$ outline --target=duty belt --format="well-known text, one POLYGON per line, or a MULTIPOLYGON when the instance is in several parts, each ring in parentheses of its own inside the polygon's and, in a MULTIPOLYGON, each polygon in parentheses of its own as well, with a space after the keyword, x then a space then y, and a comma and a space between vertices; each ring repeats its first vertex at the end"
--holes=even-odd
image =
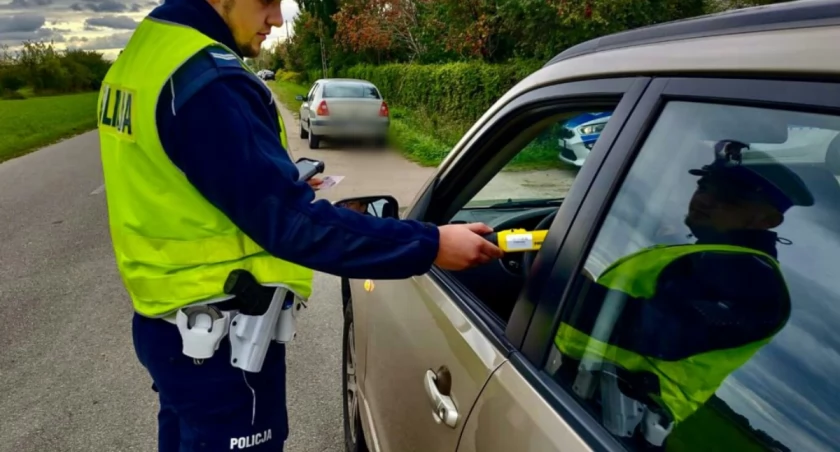
POLYGON ((304 302, 291 288, 281 285, 275 287, 260 285, 252 274, 244 270, 232 271, 224 284, 224 292, 234 297, 223 301, 188 306, 180 309, 166 320, 178 326, 183 342, 182 352, 197 361, 212 357, 226 334, 231 342, 231 365, 250 372, 259 372, 271 341, 287 343, 296 336, 296 312, 304 302))

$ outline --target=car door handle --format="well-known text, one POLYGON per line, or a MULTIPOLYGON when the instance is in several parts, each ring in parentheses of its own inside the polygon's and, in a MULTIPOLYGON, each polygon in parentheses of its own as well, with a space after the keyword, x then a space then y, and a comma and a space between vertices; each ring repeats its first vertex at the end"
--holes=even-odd
POLYGON ((459 419, 459 415, 454 403, 448 393, 444 395, 438 387, 437 377, 434 371, 427 370, 425 376, 425 389, 433 409, 433 417, 437 423, 443 423, 451 428, 455 428, 459 419))

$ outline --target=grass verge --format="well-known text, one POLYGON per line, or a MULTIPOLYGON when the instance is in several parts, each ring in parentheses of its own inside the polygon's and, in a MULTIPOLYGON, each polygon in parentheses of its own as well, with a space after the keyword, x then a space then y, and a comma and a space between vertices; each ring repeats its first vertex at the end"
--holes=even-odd
POLYGON ((285 106, 291 110, 297 118, 302 102, 295 99, 297 95, 305 96, 308 94, 309 88, 301 85, 286 81, 269 81, 268 84, 277 95, 279 99, 285 106))
POLYGON ((98 92, 85 93, 46 97, 36 97, 19 100, 0 100, 0 162, 22 155, 65 138, 94 129, 96 125, 96 105, 98 92))
MULTIPOLYGON (((390 106, 391 120, 390 139, 395 148, 407 158, 423 166, 437 166, 471 126, 472 122, 452 120, 442 117, 436 113, 416 109, 412 111, 396 106, 390 106)), ((570 168, 557 159, 557 148, 545 140, 532 142, 524 149, 506 166, 505 170, 534 170, 552 168, 570 168)), ((297 115, 302 102, 295 99, 296 95, 306 95, 310 88, 288 81, 268 82, 277 95, 280 101, 297 115)))

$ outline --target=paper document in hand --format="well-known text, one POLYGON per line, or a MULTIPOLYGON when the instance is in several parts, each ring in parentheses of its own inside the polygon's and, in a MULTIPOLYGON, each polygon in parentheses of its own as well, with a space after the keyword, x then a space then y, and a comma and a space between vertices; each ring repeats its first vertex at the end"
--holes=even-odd
POLYGON ((344 176, 324 176, 322 179, 322 183, 318 187, 319 190, 323 190, 334 186, 340 183, 344 178, 344 176))

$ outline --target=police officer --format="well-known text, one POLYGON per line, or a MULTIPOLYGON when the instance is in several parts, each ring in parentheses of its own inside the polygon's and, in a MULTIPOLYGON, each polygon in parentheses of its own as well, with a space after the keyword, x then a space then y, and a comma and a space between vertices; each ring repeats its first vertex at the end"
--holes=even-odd
POLYGON ((103 81, 98 108, 101 150, 111 233, 117 265, 136 312, 132 326, 135 349, 141 364, 149 371, 160 400, 158 444, 161 451, 281 450, 288 433, 284 346, 272 342, 260 372, 245 372, 230 365, 231 346, 224 340, 210 359, 194 360, 182 354, 182 338, 173 319, 181 308, 204 303, 221 310, 225 280, 236 269, 248 270, 261 284, 283 284, 305 298, 311 294, 313 270, 353 278, 399 279, 426 273, 434 263, 443 269, 463 269, 498 257, 502 252, 480 236, 492 231, 482 224, 436 226, 414 221, 378 218, 335 207, 325 200, 314 201, 314 188, 302 181, 284 146, 285 132, 269 89, 243 64, 242 57, 256 57, 271 28, 282 24, 280 0, 168 0, 145 17, 103 81))
POLYGON ((745 363, 777 334, 787 322, 791 309, 789 295, 777 258, 776 243, 781 240, 771 229, 780 225, 787 210, 794 205, 811 206, 815 201, 803 181, 794 173, 765 154, 753 151, 752 156, 764 158, 743 163, 741 153, 746 144, 723 140, 716 145, 716 159, 712 164, 689 172, 699 177, 698 186, 690 202, 685 222, 697 240, 695 244, 650 247, 622 258, 606 269, 593 285, 579 315, 561 322, 554 342, 563 359, 561 373, 574 380, 579 369, 565 361, 578 362, 586 355, 615 366, 622 393, 633 400, 640 401, 656 414, 665 435, 674 426, 686 420, 708 400, 728 375, 745 363), (625 301, 611 332, 598 334, 594 331, 598 317, 604 313, 605 300, 617 296, 625 301))

